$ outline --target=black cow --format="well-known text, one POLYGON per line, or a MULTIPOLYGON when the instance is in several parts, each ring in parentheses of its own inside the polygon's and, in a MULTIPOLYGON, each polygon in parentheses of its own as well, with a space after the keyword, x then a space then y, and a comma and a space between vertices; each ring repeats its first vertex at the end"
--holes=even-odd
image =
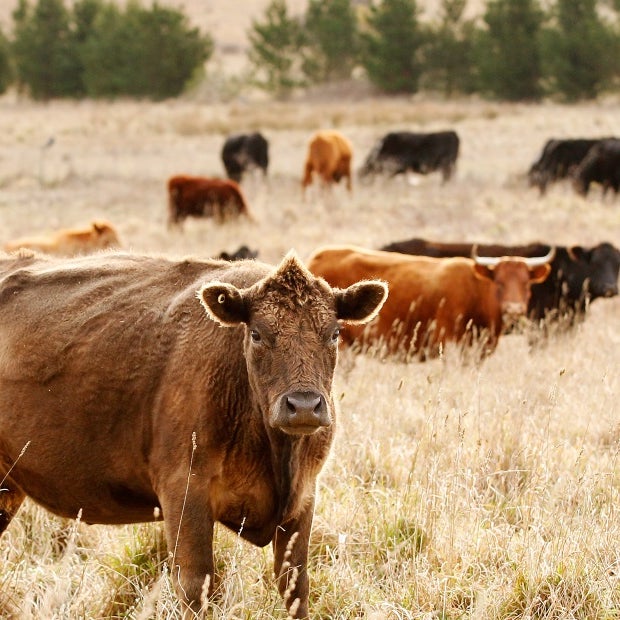
POLYGON ((225 251, 223 251, 219 254, 218 258, 229 261, 233 261, 249 259, 255 259, 258 255, 258 250, 252 250, 246 245, 241 245, 236 251, 231 254, 225 251))
POLYGON ((221 154, 222 159, 228 178, 240 183, 244 173, 248 170, 255 168, 261 169, 266 176, 269 162, 268 147, 268 143, 264 136, 258 132, 247 134, 236 134, 228 137, 225 142, 221 154))
POLYGON ((362 177, 377 173, 385 173, 392 176, 410 171, 421 174, 426 174, 440 170, 444 182, 450 179, 454 171, 459 150, 460 141, 456 132, 450 130, 430 133, 415 133, 407 131, 391 132, 387 134, 377 142, 368 155, 360 171, 362 177))
POLYGON ((538 187, 541 195, 545 193, 549 184, 569 177, 574 169, 579 165, 592 147, 602 139, 576 138, 577 139, 549 139, 546 143, 540 156, 531 166, 527 174, 530 186, 538 187))
MULTIPOLYGON (((577 317, 583 318, 589 303, 600 297, 610 297, 618 295, 618 277, 620 269, 620 250, 608 242, 603 242, 589 248, 578 246, 555 246, 555 255, 550 262, 551 270, 550 274, 544 282, 532 285, 530 301, 528 307, 528 316, 535 321, 546 319, 555 320, 561 318, 571 325, 577 317)), ((526 257, 541 256, 549 252, 552 246, 545 243, 537 242, 524 245, 512 245, 434 242, 418 238, 414 238, 385 245, 380 250, 435 257, 470 256, 475 246, 479 255, 489 256, 522 256, 526 257)))
POLYGON ((602 186, 603 196, 610 188, 616 195, 620 189, 620 139, 611 138, 600 141, 590 149, 588 153, 582 161, 575 169, 573 173, 573 184, 576 191, 584 196, 588 193, 591 183, 597 183, 602 186))

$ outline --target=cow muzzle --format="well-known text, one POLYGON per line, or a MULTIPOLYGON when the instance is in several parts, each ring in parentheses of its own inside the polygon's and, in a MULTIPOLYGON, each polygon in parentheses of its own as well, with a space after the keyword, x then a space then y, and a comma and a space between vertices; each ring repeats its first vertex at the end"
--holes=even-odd
POLYGON ((330 426, 332 422, 327 403, 325 399, 321 394, 314 392, 304 392, 296 391, 283 395, 276 406, 275 415, 272 419, 272 427, 277 428, 288 434, 299 435, 307 435, 316 432, 319 428, 330 426))
POLYGON ((524 320, 527 310, 527 305, 517 302, 504 304, 502 307, 502 331, 512 331, 524 320))

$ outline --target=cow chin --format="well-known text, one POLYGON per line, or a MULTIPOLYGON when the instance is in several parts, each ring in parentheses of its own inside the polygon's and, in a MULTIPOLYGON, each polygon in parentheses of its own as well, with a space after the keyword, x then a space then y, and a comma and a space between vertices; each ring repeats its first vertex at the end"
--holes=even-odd
POLYGON ((270 426, 290 435, 311 435, 321 428, 330 426, 332 421, 328 404, 324 396, 316 392, 299 392, 288 392, 279 398, 272 409, 270 419, 270 426))

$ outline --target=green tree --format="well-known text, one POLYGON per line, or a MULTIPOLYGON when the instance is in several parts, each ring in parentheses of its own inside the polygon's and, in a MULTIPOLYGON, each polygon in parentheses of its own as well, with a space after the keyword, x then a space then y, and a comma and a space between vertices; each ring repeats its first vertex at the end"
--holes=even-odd
POLYGON ((176 96, 181 93, 192 76, 211 56, 213 49, 213 42, 211 38, 190 27, 186 16, 175 9, 161 7, 155 3, 151 9, 145 9, 135 2, 130 2, 124 11, 111 3, 103 5, 97 12, 92 23, 92 31, 83 44, 81 54, 84 67, 84 81, 87 93, 94 97, 113 97, 123 95, 160 99, 176 96))
POLYGON ((539 98, 542 94, 541 32, 545 16, 537 0, 489 0, 484 16, 487 29, 479 31, 476 40, 476 64, 479 74, 479 84, 482 91, 501 99, 514 100, 531 100, 539 98))
POLYGON ((440 22, 430 27, 428 43, 425 50, 424 71, 424 84, 426 88, 439 91, 449 96, 456 92, 466 93, 475 90, 473 67, 473 39, 474 25, 472 21, 463 19, 466 0, 442 0, 440 22))
POLYGON ((14 30, 12 49, 16 70, 16 77, 22 88, 27 88, 34 99, 48 99, 54 97, 72 96, 81 91, 81 67, 72 45, 69 13, 61 0, 39 0, 33 11, 25 0, 21 0, 13 14, 14 30))
POLYGON ((350 0, 310 0, 305 17, 305 29, 307 48, 307 55, 304 70, 309 77, 318 81, 349 78, 356 61, 358 53, 358 28, 357 19, 350 0))
POLYGON ((618 50, 617 37, 609 26, 602 21, 598 14, 596 0, 558 0, 553 13, 555 26, 546 31, 544 41, 546 64, 546 73, 549 77, 554 90, 558 92, 566 99, 571 101, 587 98, 594 98, 608 85, 612 75, 617 67, 617 62, 614 52, 618 50))
POLYGON ((10 44, 9 40, 2 30, 0 30, 0 93, 5 93, 9 87, 13 82, 14 77, 10 44))
POLYGON ((417 6, 415 0, 383 0, 380 4, 371 6, 367 21, 368 29, 362 32, 362 63, 371 82, 381 90, 388 93, 417 92, 422 67, 419 55, 424 41, 417 15, 417 6))
POLYGON ((260 88, 281 98, 287 97, 297 87, 305 85, 305 81, 302 69, 303 59, 303 48, 305 41, 302 28, 299 20, 289 16, 285 0, 272 0, 265 10, 263 21, 253 20, 248 36, 250 43, 249 59, 255 70, 255 76, 253 83, 260 88))

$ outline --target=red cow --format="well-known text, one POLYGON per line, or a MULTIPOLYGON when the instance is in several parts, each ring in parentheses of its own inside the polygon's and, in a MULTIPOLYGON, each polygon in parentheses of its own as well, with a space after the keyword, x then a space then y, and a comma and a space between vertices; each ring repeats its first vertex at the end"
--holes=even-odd
POLYGON ((239 185, 234 180, 180 175, 170 178, 167 185, 169 201, 168 222, 169 227, 180 224, 188 217, 214 217, 216 221, 221 223, 227 219, 241 215, 252 219, 246 200, 239 185))
POLYGON ((436 356, 448 341, 470 345, 482 337, 486 340, 483 353, 490 353, 496 346, 503 327, 526 313, 531 283, 545 280, 550 270, 548 263, 552 256, 530 259, 511 257, 479 259, 417 257, 356 247, 329 247, 318 250, 309 258, 308 267, 316 275, 323 277, 333 287, 344 287, 349 282, 371 278, 388 281, 390 294, 377 318, 367 329, 351 326, 343 331, 344 342, 360 341, 365 344, 380 342, 386 345, 388 352, 436 356))

